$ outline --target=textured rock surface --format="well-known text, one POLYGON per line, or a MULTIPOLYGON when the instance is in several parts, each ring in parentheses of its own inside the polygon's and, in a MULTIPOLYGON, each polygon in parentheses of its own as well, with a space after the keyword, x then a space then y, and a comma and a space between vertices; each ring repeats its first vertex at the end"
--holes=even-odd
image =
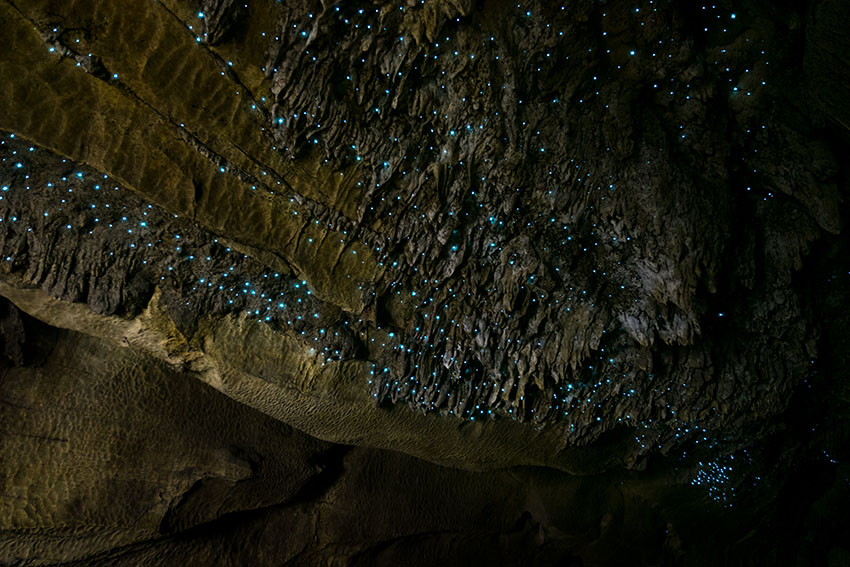
POLYGON ((648 564, 672 564, 686 556, 710 563, 731 550, 713 548, 715 541, 703 537, 708 524, 714 536, 739 533, 741 518, 722 508, 702 508, 699 488, 680 484, 669 468, 640 475, 618 472, 583 479, 539 467, 476 473, 439 467, 393 452, 335 445, 319 441, 233 401, 189 376, 131 348, 115 349, 101 339, 46 326, 4 304, 4 323, 13 319, 19 330, 4 337, 29 337, 23 361, 3 364, 3 502, 0 517, 0 553, 7 564, 136 565, 350 564, 354 565, 585 564, 643 561, 648 564))
MULTIPOLYGON (((229 542, 256 538, 295 561, 397 562, 418 545, 425 565, 463 549, 529 558, 614 561, 591 550, 600 517, 623 522, 619 538, 652 539, 633 525, 652 510, 654 520, 695 528, 664 503, 683 494, 684 509, 700 501, 746 508, 722 537, 743 538, 742 556, 765 547, 783 514, 794 514, 814 526, 838 514, 830 503, 846 499, 847 332, 850 279, 847 236, 848 76, 847 7, 835 0, 796 4, 745 2, 701 6, 610 1, 563 4, 447 1, 355 4, 310 2, 1 0, 0 24, 10 46, 0 59, 0 293, 13 302, 2 307, 2 354, 11 366, 1 384, 18 398, 27 379, 44 409, 79 400, 79 410, 2 418, 28 439, 80 437, 104 477, 141 474, 138 494, 107 511, 117 489, 83 477, 65 489, 22 479, 63 477, 68 459, 55 451, 7 474, 10 508, 3 513, 6 556, 112 561, 129 545, 128 563, 215 546, 201 529, 235 513, 277 526, 262 536, 249 527, 229 542), (557 506, 586 506, 570 487, 579 481, 548 469, 593 477, 590 497, 608 503, 625 474, 641 502, 616 509, 596 505, 593 520, 538 551, 540 514, 508 499, 504 518, 472 533, 481 518, 438 503, 440 520, 401 534, 388 530, 352 533, 314 519, 355 516, 371 458, 381 480, 424 465, 377 449, 390 449, 467 471, 538 465, 568 494, 557 506), (139 429, 144 412, 111 402, 87 373, 158 411, 160 432, 125 445, 111 429, 75 421, 83 415, 116 413, 107 423, 139 429), (201 408, 232 404, 243 434, 231 431, 223 408, 204 420, 166 417, 197 397, 201 408), (46 528, 87 530, 86 516, 105 530, 94 536, 55 544, 46 528), (160 435, 202 436, 201 431, 227 430, 188 451, 171 439, 157 458, 160 435), (138 364, 151 369, 143 383, 114 386, 110 370, 138 364), (155 377, 203 380, 227 399, 199 384, 163 394, 155 377), (42 339, 28 332, 20 310, 55 328, 42 339), (255 456, 271 454, 280 471, 259 479, 255 456), (734 532, 759 512, 769 519, 753 535, 734 532), (353 474, 321 481, 323 459, 353 474), (199 536, 159 546, 152 538, 180 532, 199 536), (26 356, 27 348, 49 354, 47 371, 26 356), (290 521, 300 526, 290 542, 274 539, 290 521), (818 488, 792 496, 809 473, 818 488)), ((824 559, 844 527, 788 542, 803 561, 824 559)), ((694 547, 694 532, 675 532, 664 551, 647 542, 648 563, 674 561, 673 541, 689 541, 690 560, 715 551, 694 547)), ((482 478, 427 465, 422 482, 477 486, 482 478)), ((511 493, 510 474, 498 472, 491 491, 511 493)), ((398 486, 416 502, 434 491, 398 486)), ((486 506, 477 488, 464 508, 486 506)), ((28 444, 8 454, 38 454, 42 449, 28 444)))

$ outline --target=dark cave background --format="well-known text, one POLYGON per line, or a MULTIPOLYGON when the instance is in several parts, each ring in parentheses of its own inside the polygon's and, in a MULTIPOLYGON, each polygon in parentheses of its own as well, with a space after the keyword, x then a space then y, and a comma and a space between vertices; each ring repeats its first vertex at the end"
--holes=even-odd
POLYGON ((11 47, 0 59, 0 292, 2 483, 0 562, 11 565, 435 565, 850 565, 850 473, 848 467, 850 248, 847 237, 850 139, 850 6, 840 1, 687 3, 663 2, 287 2, 4 2, 0 20, 11 47))

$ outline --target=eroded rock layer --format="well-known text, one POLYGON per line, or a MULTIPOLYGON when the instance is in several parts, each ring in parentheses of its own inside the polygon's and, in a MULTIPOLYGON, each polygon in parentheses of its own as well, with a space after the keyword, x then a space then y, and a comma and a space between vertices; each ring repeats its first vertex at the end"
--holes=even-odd
MULTIPOLYGON (((748 510, 704 505, 702 487, 682 482, 671 463, 639 475, 620 470, 592 477, 576 477, 546 468, 523 467, 479 473, 441 467, 396 452, 337 445, 314 439, 217 392, 190 375, 134 349, 116 349, 106 340, 46 325, 26 315, 4 300, 0 305, 4 344, 0 388, 4 474, 0 482, 0 558, 6 564, 43 565, 416 565, 602 565, 637 562, 653 565, 710 565, 733 558, 735 563, 781 564, 786 556, 841 559, 841 529, 840 523, 829 528, 830 508, 850 499, 850 493, 839 479, 810 510, 752 534, 754 517, 771 508, 762 502, 748 510), (799 548, 791 536, 778 545, 776 535, 796 532, 808 542, 799 548)), ((802 498, 780 498, 781 507, 802 498)))
MULTIPOLYGON (((256 1, 0 0, 0 32, 10 46, 0 59, 0 293, 14 303, 3 310, 3 353, 11 365, 24 365, 27 346, 18 309, 49 324, 158 361, 173 372, 202 380, 232 399, 329 443, 398 450, 435 463, 480 471, 529 464, 585 475, 619 469, 660 471, 663 485, 695 484, 714 505, 774 498, 795 484, 801 461, 838 465, 846 428, 835 428, 846 413, 848 298, 847 188, 849 40, 847 7, 837 0, 777 4, 750 0, 703 5, 668 2, 504 2, 453 0, 350 3, 256 1), (818 457, 803 448, 811 432, 818 457)), ((170 511, 157 522, 191 529, 170 511)), ((211 485, 240 483, 232 470, 211 485)), ((24 512, 8 528, 24 529, 24 512)))
MULTIPOLYGON (((142 198, 103 181, 100 196, 75 195, 75 208, 94 207, 76 223, 45 216, 35 228, 37 265, 25 266, 15 237, 5 239, 13 271, 69 300, 89 299, 96 311, 137 313, 154 286, 161 285, 179 324, 191 327, 200 313, 240 312, 293 327, 316 352, 335 358, 367 360, 375 364, 369 382, 375 402, 405 402, 423 411, 471 419, 506 418, 559 427, 568 445, 589 443, 622 424, 634 428, 642 452, 695 436, 714 443, 729 423, 749 431, 785 408, 789 393, 811 370, 818 334, 809 297, 793 281, 814 241, 840 230, 837 164, 829 143, 808 124, 805 93, 788 88, 806 37, 788 22, 753 6, 689 8, 618 3, 568 5, 435 3, 349 5, 293 4, 253 8, 225 2, 200 7, 154 3, 118 17, 117 3, 97 8, 108 26, 87 25, 82 4, 6 6, 11 25, 44 50, 41 76, 64 67, 61 82, 97 90, 116 101, 89 118, 90 142, 78 147, 52 141, 35 117, 9 115, 17 132, 96 165, 142 198), (172 140, 162 147, 168 160, 186 153, 172 183, 145 162, 140 175, 91 120, 114 117, 124 106, 148 115, 172 140), (104 216, 103 225, 135 224, 115 245, 124 251, 96 260, 106 229, 88 226, 120 192, 113 209, 140 211, 149 197, 166 223, 104 216), (156 29, 140 53, 117 53, 125 25, 156 29), (184 84, 185 101, 156 80, 188 67, 202 91, 184 84), (102 278, 91 262, 114 266, 115 275, 102 278), (42 255, 70 225, 54 255, 42 255), (239 256, 220 240, 242 246, 239 256), (189 185, 183 194, 168 184, 189 185)), ((68 190, 75 175, 98 180, 100 172, 53 166, 27 182, 31 156, 9 141, 23 163, 7 156, 10 192, 31 186, 32 215, 43 214, 35 191, 68 190)))
POLYGON ((478 419, 496 413, 537 422, 566 421, 570 443, 586 441, 624 421, 654 430, 644 441, 648 445, 665 442, 652 423, 683 432, 713 430, 722 422, 767 416, 783 406, 791 387, 807 374, 818 332, 807 315, 809 301, 790 282, 813 240, 840 230, 835 161, 826 143, 810 138, 811 130, 786 124, 795 97, 782 92, 800 38, 780 45, 781 23, 731 6, 695 8, 618 3, 520 4, 426 3, 327 6, 310 2, 288 5, 281 17, 267 65, 275 99, 270 125, 280 146, 292 156, 319 152, 332 167, 364 162, 364 196, 357 209, 357 221, 387 235, 388 243, 376 251, 391 268, 375 289, 377 322, 394 333, 394 350, 378 354, 376 397, 478 419), (770 365, 770 395, 761 391, 756 359, 770 365))

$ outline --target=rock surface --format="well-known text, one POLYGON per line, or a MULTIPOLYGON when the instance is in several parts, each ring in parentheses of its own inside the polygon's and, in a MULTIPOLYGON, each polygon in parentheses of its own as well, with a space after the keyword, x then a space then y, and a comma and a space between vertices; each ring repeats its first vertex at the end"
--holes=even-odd
POLYGON ((331 444, 315 439, 228 398, 189 375, 133 348, 116 349, 102 339, 48 326, 20 313, 3 318, 16 320, 19 331, 11 337, 30 336, 22 364, 4 362, 2 389, 4 496, 0 517, 0 556, 10 564, 117 565, 327 565, 601 564, 642 561, 648 564, 673 564, 687 556, 710 562, 729 549, 713 550, 714 541, 703 537, 707 524, 714 536, 730 537, 743 528, 740 515, 722 507, 703 508, 700 488, 685 485, 669 467, 638 475, 622 471, 582 478, 543 468, 522 467, 488 472, 470 472, 433 465, 396 452, 331 444))
POLYGON ((850 138, 848 10, 837 0, 777 4, 751 1, 701 6, 611 1, 562 4, 448 1, 352 4, 158 0, 1 1, 0 25, 11 46, 0 59, 0 281, 4 408, 4 470, 1 560, 108 564, 182 561, 228 553, 240 565, 255 551, 263 564, 424 564, 484 561, 607 564, 637 552, 649 564, 699 564, 787 556, 815 564, 847 557, 838 503, 849 498, 846 466, 850 281, 846 195, 850 138), (698 522, 708 522, 722 546, 698 544, 698 522), (407 498, 405 510, 393 511, 394 498, 407 498))

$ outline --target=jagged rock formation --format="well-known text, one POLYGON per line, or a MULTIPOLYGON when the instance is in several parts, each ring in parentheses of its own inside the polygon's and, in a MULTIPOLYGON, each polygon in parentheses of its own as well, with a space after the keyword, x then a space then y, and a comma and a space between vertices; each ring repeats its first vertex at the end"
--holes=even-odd
MULTIPOLYGON (((438 464, 478 471, 532 465, 594 477, 602 501, 635 491, 634 515, 676 525, 663 545, 646 544, 650 564, 717 553, 692 543, 696 526, 668 505, 671 499, 705 497, 715 506, 746 506, 724 534, 729 538, 793 486, 801 470, 838 467, 847 430, 834 425, 846 415, 847 215, 848 84, 850 43, 841 32, 850 18, 840 0, 798 6, 745 2, 700 6, 612 1, 556 4, 448 1, 354 4, 158 0, 150 3, 2 1, 0 20, 11 47, 0 59, 0 273, 4 303, 3 352, 10 366, 1 388, 14 400, 26 398, 19 381, 32 378, 36 398, 85 361, 65 353, 73 342, 91 354, 91 374, 104 377, 111 357, 205 383, 266 416, 241 407, 244 436, 185 465, 171 459, 167 495, 152 502, 148 485, 124 505, 148 510, 137 530, 105 515, 102 534, 56 547, 37 519, 51 516, 51 529, 73 525, 78 514, 100 517, 105 491, 68 487, 61 507, 31 508, 46 488, 26 483, 42 463, 18 468, 6 488, 17 500, 4 513, 4 558, 116 562, 115 550, 129 545, 128 563, 198 545, 138 543, 162 534, 187 533, 224 515, 270 507, 273 522, 290 522, 295 500, 304 535, 327 526, 314 518, 358 502, 344 480, 315 481, 317 461, 366 470, 370 458, 386 464, 378 478, 422 466, 379 450, 394 449, 438 464), (50 326, 49 339, 33 339, 18 308, 50 326), (302 490, 344 494, 329 504, 297 500, 302 490), (266 426, 285 441, 249 442, 250 431, 266 426), (263 472, 256 455, 301 472, 263 472), (29 347, 56 366, 39 374, 29 347), (358 446, 344 456, 336 443, 358 446)), ((594 551, 603 537, 646 538, 635 526, 564 528, 517 504, 504 504, 512 520, 471 534, 473 520, 421 529, 444 559, 471 537, 516 560, 614 562, 622 551, 594 551)), ((389 531, 350 541, 332 527, 326 536, 268 545, 294 562, 403 560, 389 531), (380 541, 389 548, 357 556, 380 541)), ((139 400, 176 399, 219 398, 198 384, 172 395, 139 378, 139 400)), ((473 485, 481 478, 435 467, 419 477, 473 485)), ((35 421, 22 423, 28 434, 60 444, 35 421)), ((761 533, 735 552, 746 555, 771 540, 761 533)), ((610 522, 631 506, 593 507, 610 522)), ((506 473, 494 473, 493 492, 512 490, 506 473)), ((815 545, 794 547, 803 559, 816 557, 815 545)), ((579 481, 550 470, 555 486, 579 481)), ((84 403, 106 400, 80 386, 84 403)), ((75 425, 57 421, 56 430, 76 435, 75 425)), ((86 450, 109 452, 98 436, 86 450)), ((166 420, 161 433, 190 426, 166 420)), ((848 497, 838 480, 831 499, 848 497)), ((114 419, 142 419, 131 408, 114 419)), ((228 428, 213 419, 206 429, 228 428)))

